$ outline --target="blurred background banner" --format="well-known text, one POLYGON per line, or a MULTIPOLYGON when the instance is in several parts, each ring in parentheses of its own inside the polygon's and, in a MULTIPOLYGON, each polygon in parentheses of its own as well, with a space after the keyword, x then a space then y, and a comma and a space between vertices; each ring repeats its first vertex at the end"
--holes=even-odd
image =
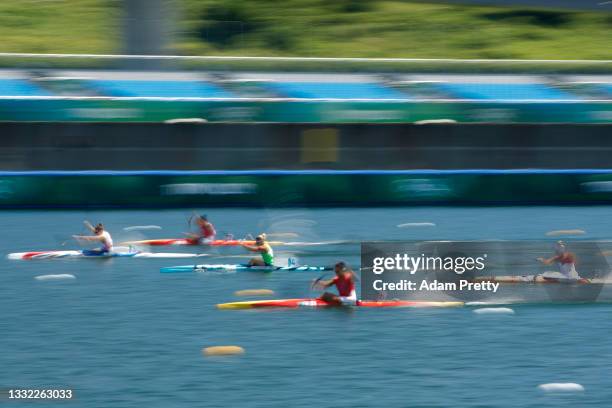
MULTIPOLYGON (((304 184, 305 175, 287 174, 274 176, 283 187, 278 194, 294 198, 269 202, 295 204, 437 203, 608 202, 609 176, 605 171, 586 175, 570 171, 610 168, 612 108, 612 15, 609 4, 558 0, 532 2, 508 1, 375 1, 345 0, 331 4, 292 0, 279 4, 263 1, 130 0, 115 2, 96 0, 53 1, 7 0, 0 5, 0 114, 2 181, 6 192, 0 196, 0 205, 120 205, 124 199, 76 200, 52 192, 75 189, 81 179, 30 173, 33 178, 21 179, 11 171, 152 170, 250 170, 247 183, 263 187, 270 180, 257 170, 485 170, 536 169, 559 170, 555 175, 484 173, 467 177, 440 173, 426 177, 416 174, 401 182, 389 175, 335 174, 350 192, 351 201, 329 194, 325 177, 304 184), (383 192, 373 199, 370 193, 387 184, 383 192), (476 192, 464 185, 479 185, 476 192)), ((190 205, 200 203, 226 205, 266 204, 263 198, 243 200, 240 194, 212 198, 207 194, 178 195, 169 201, 155 175, 124 175, 143 189, 129 204, 190 205)), ((103 179, 89 173, 87 180, 98 185, 101 197, 113 197, 118 193, 103 179)), ((221 175, 183 175, 195 183, 226 183, 221 175)))

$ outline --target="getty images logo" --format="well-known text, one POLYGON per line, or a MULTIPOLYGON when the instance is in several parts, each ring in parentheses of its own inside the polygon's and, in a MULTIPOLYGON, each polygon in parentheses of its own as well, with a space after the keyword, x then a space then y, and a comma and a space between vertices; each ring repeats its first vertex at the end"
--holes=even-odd
POLYGON ((380 275, 387 270, 404 271, 414 275, 418 271, 452 271, 460 275, 466 272, 477 271, 481 271, 485 269, 485 262, 487 254, 478 257, 456 256, 425 256, 425 254, 416 257, 405 254, 395 254, 395 256, 387 257, 374 257, 372 270, 374 274, 380 275))

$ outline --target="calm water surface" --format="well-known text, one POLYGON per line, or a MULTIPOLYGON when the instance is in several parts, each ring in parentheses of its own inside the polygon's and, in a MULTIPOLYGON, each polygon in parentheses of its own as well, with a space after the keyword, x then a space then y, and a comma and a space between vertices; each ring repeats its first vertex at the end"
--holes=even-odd
MULTIPOLYGON (((70 403, 38 403, 34 406, 103 407, 236 406, 259 407, 366 406, 393 407, 609 407, 612 400, 612 305, 515 305, 515 315, 476 315, 471 308, 436 310, 385 309, 377 310, 270 310, 218 311, 213 305, 238 299, 232 293, 238 289, 269 288, 280 298, 315 296, 308 284, 318 273, 285 273, 159 274, 160 266, 194 263, 190 260, 146 259, 11 261, 0 259, 0 387, 51 387, 75 389, 77 400, 70 403), (204 346, 237 344, 247 349, 244 357, 204 358, 200 351, 204 346), (536 386, 552 382, 575 382, 584 385, 586 392, 560 395, 541 393, 536 386), (76 275, 73 281, 36 281, 34 276, 63 273, 76 275)), ((266 210, 240 209, 208 211, 220 231, 240 236, 261 231, 299 233, 299 240, 318 241, 341 239, 541 239, 548 230, 582 228, 591 238, 612 239, 612 207, 516 207, 504 208, 316 209, 266 210), (411 222, 434 222, 436 227, 400 228, 396 225, 411 222)), ((0 211, 0 253, 77 247, 72 242, 59 246, 72 234, 82 232, 82 219, 104 222, 117 241, 141 237, 179 237, 186 228, 186 211, 0 211), (164 229, 141 234, 123 232, 123 227, 155 224, 164 229)), ((303 264, 325 265, 340 259, 358 263, 358 246, 343 246, 327 250, 278 252, 279 259, 297 255, 303 264)), ((205 262, 244 262, 241 250, 227 248, 205 262)), ((0 402, 2 406, 28 407, 33 404, 0 402)), ((159 251, 194 251, 198 249, 174 247, 159 251)))

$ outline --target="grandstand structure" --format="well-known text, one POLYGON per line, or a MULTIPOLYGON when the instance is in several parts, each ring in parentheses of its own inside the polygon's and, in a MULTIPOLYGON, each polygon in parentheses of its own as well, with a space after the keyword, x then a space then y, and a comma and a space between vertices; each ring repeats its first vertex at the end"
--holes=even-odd
POLYGON ((612 101, 612 77, 588 76, 569 76, 552 78, 531 76, 490 75, 486 76, 404 75, 389 80, 388 75, 341 75, 312 74, 308 73, 288 74, 226 75, 221 79, 216 75, 184 73, 147 72, 144 80, 139 72, 108 73, 97 71, 85 72, 48 72, 43 75, 14 71, 0 74, 0 97, 52 96, 65 97, 96 96, 103 97, 222 99, 296 99, 319 100, 442 100, 489 101, 612 101))
MULTIPOLYGON (((407 123, 430 121, 519 123, 612 123, 612 75, 607 75, 605 68, 612 65, 611 61, 590 61, 604 67, 603 72, 584 74, 550 70, 538 74, 520 73, 492 73, 483 68, 482 63, 498 65, 504 61, 448 60, 453 64, 478 64, 471 73, 434 73, 396 71, 346 72, 328 72, 323 64, 318 71, 312 69, 292 72, 271 70, 257 71, 226 69, 174 69, 147 71, 99 69, 50 68, 14 69, 0 71, 0 120, 61 121, 164 121, 190 118, 213 122, 300 122, 307 123, 384 122, 407 123)), ((421 60, 409 61, 403 60, 332 59, 334 64, 428 63, 433 61, 421 60)), ((289 58, 292 64, 329 63, 329 59, 289 58)), ((138 59, 138 56, 76 56, 90 59, 138 59)), ((213 61, 227 57, 177 57, 175 62, 193 58, 213 61)), ((266 59, 257 57, 256 61, 267 63, 282 61, 277 58, 266 59)), ((75 56, 57 54, 48 57, 54 59, 71 58, 75 56)), ((548 61, 555 64, 564 63, 576 64, 582 61, 548 61)), ((158 56, 153 58, 173 61, 172 56, 158 56)), ((525 64, 519 60, 507 60, 507 64, 525 64)), ((38 60, 39 54, 19 55, 38 60)), ((253 62, 236 56, 236 62, 253 62)), ((152 56, 140 56, 145 62, 152 56)))
POLYGON ((29 60, 0 71, 0 119, 4 122, 0 148, 1 187, 0 207, 149 206, 268 206, 274 196, 274 205, 360 205, 574 203, 612 203, 609 126, 612 116, 612 61, 520 61, 267 58, 175 56, 10 55, 12 61, 22 58, 29 60), (167 185, 249 185, 244 194, 165 194, 167 185), (139 58, 143 61, 131 70, 110 61, 139 58), (158 61, 146 70, 141 67, 151 58, 158 61))

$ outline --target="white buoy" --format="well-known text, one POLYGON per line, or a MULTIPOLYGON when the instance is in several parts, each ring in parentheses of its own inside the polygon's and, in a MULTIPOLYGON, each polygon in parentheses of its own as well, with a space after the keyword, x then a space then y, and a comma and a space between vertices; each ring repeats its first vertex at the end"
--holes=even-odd
POLYGON ((465 306, 493 306, 506 305, 510 303, 512 303, 508 301, 504 302, 478 301, 470 301, 472 302, 467 302, 466 301, 465 306))
POLYGON ((35 279, 40 281, 61 280, 73 280, 77 278, 74 275, 70 274, 52 274, 48 275, 40 275, 35 277, 35 279))
POLYGON ((554 236, 575 235, 585 235, 586 231, 579 229, 569 229, 567 230, 558 230, 550 231, 546 233, 546 236, 554 237, 554 236))
POLYGON ((491 307, 489 308, 482 308, 476 309, 475 308, 474 313, 479 314, 513 314, 515 313, 513 309, 504 307, 497 307, 493 308, 491 307))
POLYGON ((229 345, 227 346, 217 346, 207 347, 202 349, 202 353, 206 356, 214 356, 235 355, 240 355, 245 353, 245 351, 242 347, 238 346, 229 345))
POLYGON ((409 222, 411 223, 406 223, 398 224, 397 227, 400 228, 419 227, 432 227, 436 226, 436 224, 431 222, 409 222))
POLYGON ((457 121, 453 119, 426 119, 428 120, 423 120, 415 121, 414 124, 417 125, 439 124, 453 124, 457 123, 457 121))
POLYGON ((203 118, 177 118, 173 119, 169 119, 164 121, 165 124, 198 124, 207 123, 207 120, 203 118))
POLYGON ((155 225, 145 225, 143 226, 132 226, 123 228, 124 231, 147 230, 161 230, 162 228, 161 226, 155 225))
POLYGON ((549 383, 545 384, 540 384, 537 388, 545 392, 582 392, 586 389, 580 384, 576 383, 549 383))

